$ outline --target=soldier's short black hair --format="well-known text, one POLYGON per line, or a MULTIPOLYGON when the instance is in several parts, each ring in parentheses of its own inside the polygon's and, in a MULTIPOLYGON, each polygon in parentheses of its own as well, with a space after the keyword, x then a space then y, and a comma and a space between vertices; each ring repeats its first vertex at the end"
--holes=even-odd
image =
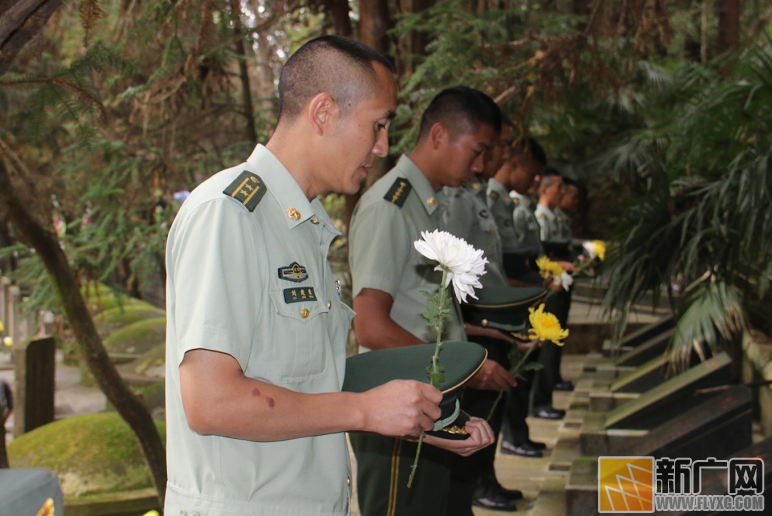
POLYGON ((541 179, 540 188, 546 188, 552 185, 554 181, 558 178, 563 178, 562 174, 556 169, 552 167, 547 167, 541 175, 541 179))
POLYGON ((565 176, 563 176, 563 184, 566 186, 573 186, 578 188, 578 186, 579 186, 577 181, 569 177, 565 176))
POLYGON ((292 119, 298 116, 311 99, 320 93, 329 93, 335 100, 345 115, 361 100, 373 92, 377 86, 377 75, 374 63, 378 63, 394 73, 394 66, 386 57, 364 44, 349 38, 335 35, 327 35, 312 40, 304 44, 288 59, 281 72, 278 89, 279 95, 279 119, 292 119))
POLYGON ((514 157, 526 154, 543 166, 547 166, 547 157, 543 148, 535 138, 528 136, 528 137, 517 140, 511 149, 510 154, 513 158, 514 157))
POLYGON ((436 95, 424 112, 420 124, 419 141, 427 136, 434 124, 441 123, 449 133, 452 140, 463 134, 475 132, 481 124, 493 127, 496 132, 501 132, 502 113, 499 107, 489 96, 478 90, 463 86, 457 86, 445 89, 436 95))

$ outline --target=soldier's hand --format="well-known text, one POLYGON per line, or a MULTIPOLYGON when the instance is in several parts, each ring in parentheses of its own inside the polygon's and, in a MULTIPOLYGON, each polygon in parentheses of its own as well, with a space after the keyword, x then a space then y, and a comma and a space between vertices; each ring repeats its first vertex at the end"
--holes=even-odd
POLYGON ((469 387, 480 390, 488 390, 507 391, 516 385, 516 381, 509 373, 509 372, 500 365, 492 360, 486 359, 479 371, 471 378, 467 384, 469 387))
POLYGON ((438 404, 442 401, 443 395, 438 389, 428 384, 409 380, 394 380, 364 393, 366 397, 364 411, 366 416, 365 431, 371 432, 394 437, 418 437, 422 432, 431 430, 435 421, 442 415, 438 404))
POLYGON ((470 437, 464 440, 456 440, 444 439, 428 435, 424 436, 424 442, 431 445, 453 452, 465 457, 470 455, 494 443, 495 441, 495 436, 487 421, 473 416, 466 424, 465 428, 470 437))

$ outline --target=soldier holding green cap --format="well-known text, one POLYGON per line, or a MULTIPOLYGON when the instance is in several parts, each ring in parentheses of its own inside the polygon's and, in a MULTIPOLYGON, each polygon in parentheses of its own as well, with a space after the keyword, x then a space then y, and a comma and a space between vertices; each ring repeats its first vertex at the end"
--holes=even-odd
MULTIPOLYGON (((395 167, 376 183, 361 199, 352 218, 349 253, 352 273, 355 316, 354 325, 359 345, 367 351, 433 342, 437 337, 421 315, 426 309, 425 291, 433 295, 438 291, 441 273, 412 246, 423 232, 442 228, 442 216, 448 202, 442 187, 463 185, 482 169, 484 153, 492 148, 500 130, 500 112, 485 101, 481 92, 463 87, 445 89, 434 98, 423 114, 417 144, 409 154, 401 157, 395 167)), ((357 458, 359 505, 362 516, 441 516, 471 513, 471 497, 465 500, 453 499, 460 492, 451 485, 450 454, 436 446, 458 451, 450 443, 434 438, 424 442, 435 446, 423 446, 413 487, 408 490, 407 483, 416 447, 411 441, 374 436, 351 435, 352 445, 357 458)), ((486 389, 507 390, 515 383, 506 370, 493 361, 487 359, 468 385, 486 389)), ((489 425, 480 419, 474 419, 465 426, 471 436, 466 442, 463 455, 468 455, 495 441, 489 425)), ((451 317, 445 320, 445 341, 465 341, 466 335, 458 306, 454 301, 451 317)), ((468 328, 483 333, 496 331, 484 328, 468 328)))
MULTIPOLYGON (((258 514, 262 516, 346 516, 350 513, 351 473, 344 431, 362 431, 412 439, 432 428, 440 413, 441 391, 418 381, 394 381, 361 393, 340 392, 344 379, 346 340, 353 312, 342 303, 326 256, 331 242, 339 235, 317 197, 327 191, 355 193, 376 158, 388 152, 387 130, 396 110, 396 90, 391 62, 370 48, 347 38, 327 36, 306 43, 287 61, 279 80, 280 114, 276 130, 266 145, 258 145, 246 162, 216 174, 196 188, 185 201, 171 229, 167 246, 167 444, 168 476, 165 515, 258 514)), ((477 438, 471 446, 489 444, 490 438, 477 438)))

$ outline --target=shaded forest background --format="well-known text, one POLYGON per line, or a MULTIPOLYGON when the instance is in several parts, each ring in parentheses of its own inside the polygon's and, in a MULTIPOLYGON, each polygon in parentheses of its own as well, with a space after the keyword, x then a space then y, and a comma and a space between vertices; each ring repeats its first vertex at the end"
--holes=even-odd
MULTIPOLYGON (((160 494, 165 477, 162 447, 154 426, 111 367, 79 291, 83 284, 100 282, 163 307, 165 238, 180 204, 173 194, 191 189, 215 172, 243 161, 256 143, 268 140, 277 114, 276 84, 283 61, 306 40, 329 32, 357 38, 394 59, 400 88, 398 116, 390 135, 392 154, 380 164, 380 174, 413 143, 422 109, 441 88, 461 84, 479 88, 493 97, 517 125, 519 135, 532 134, 544 144, 552 165, 581 183, 581 205, 574 217, 574 236, 613 240, 604 276, 608 281, 607 307, 621 335, 629 308, 649 292, 668 301, 680 323, 671 347, 675 357, 687 355, 693 347, 718 345, 749 326, 769 330, 772 313, 772 59, 769 32, 772 5, 761 0, 107 0, 0 0, 0 271, 24 288, 28 310, 51 309, 66 316, 67 327, 103 391, 140 437, 160 494)), ((343 229, 357 196, 328 195, 324 203, 343 229)), ((345 275, 345 240, 334 248, 334 259, 345 275)))

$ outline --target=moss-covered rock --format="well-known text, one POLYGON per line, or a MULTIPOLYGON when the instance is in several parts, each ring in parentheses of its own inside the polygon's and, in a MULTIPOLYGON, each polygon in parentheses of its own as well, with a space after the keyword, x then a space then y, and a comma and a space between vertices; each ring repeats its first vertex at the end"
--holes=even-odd
POLYGON ((136 360, 120 366, 120 370, 131 375, 138 375, 150 378, 165 378, 165 344, 160 344, 143 353, 136 360))
POLYGON ((109 353, 130 354, 135 354, 140 355, 161 344, 165 343, 166 323, 166 317, 160 317, 140 321, 129 325, 117 331, 104 340, 105 347, 109 353))
POLYGON ((94 322, 100 335, 103 339, 107 337, 111 334, 131 324, 147 319, 165 317, 165 311, 143 302, 136 304, 131 304, 123 306, 117 306, 111 309, 103 311, 94 317, 94 322))
MULTIPOLYGON (((98 494, 152 488, 152 481, 143 457, 138 440, 126 422, 116 413, 99 413, 68 418, 40 427, 12 441, 7 447, 9 462, 13 468, 41 467, 52 471, 59 477, 65 497, 76 497, 98 494)), ((165 423, 156 421, 161 438, 165 440, 165 423)))

